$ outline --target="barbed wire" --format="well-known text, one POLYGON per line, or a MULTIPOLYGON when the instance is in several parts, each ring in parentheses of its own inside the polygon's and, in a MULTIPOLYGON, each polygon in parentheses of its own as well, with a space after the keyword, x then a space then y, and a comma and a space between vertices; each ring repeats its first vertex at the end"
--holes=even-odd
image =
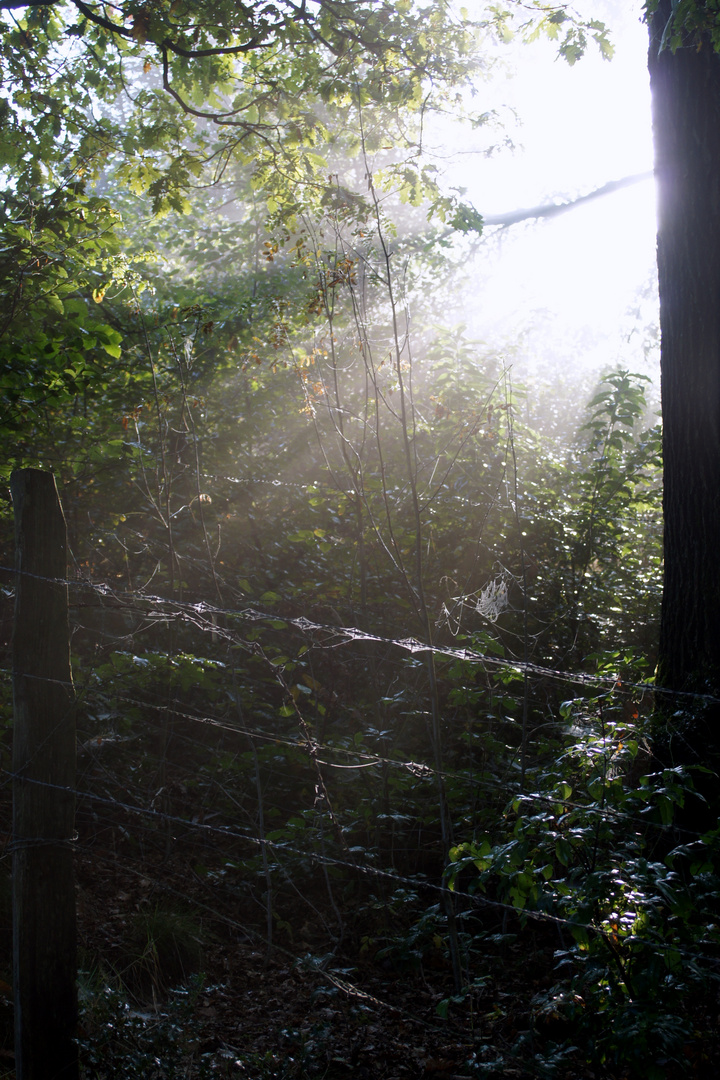
MULTIPOLYGON (((175 719, 185 720, 222 731, 316 755, 320 752, 359 758, 362 764, 344 764, 317 758, 317 763, 329 768, 353 770, 383 766, 408 772, 416 778, 432 780, 438 777, 490 791, 498 791, 498 778, 485 779, 475 773, 439 768, 420 761, 394 758, 381 754, 364 752, 356 748, 347 748, 319 741, 312 737, 290 738, 277 733, 248 728, 223 718, 187 712, 181 699, 166 700, 161 704, 142 699, 123 696, 123 703, 169 715, 175 719)), ((513 798, 519 797, 526 802, 543 802, 550 806, 561 804, 566 807, 611 820, 632 822, 661 831, 681 833, 688 836, 701 837, 705 833, 671 824, 653 821, 648 818, 604 806, 583 804, 560 796, 545 795, 539 792, 514 793, 513 798)), ((113 734, 91 737, 78 747, 81 752, 93 753, 114 743, 113 734)), ((24 676, 54 683, 60 681, 38 676, 24 676)), ((84 699, 88 701, 89 687, 83 689, 84 699)), ((505 716, 504 723, 517 723, 512 718, 505 716)), ((0 668, 0 672, 11 675, 11 670, 0 668)), ((198 739, 194 744, 205 747, 198 739)), ((118 673, 116 677, 122 679, 122 673, 118 673)))
MULTIPOLYGON (((548 678, 595 691, 601 696, 659 693, 706 702, 720 701, 712 695, 668 690, 645 683, 630 683, 613 676, 563 671, 546 666, 488 655, 478 650, 435 645, 412 637, 396 638, 346 626, 339 626, 259 608, 253 604, 237 607, 168 598, 143 591, 120 589, 110 583, 29 575, 41 581, 77 590, 84 590, 128 614, 152 620, 152 625, 178 620, 231 645, 239 646, 267 662, 274 674, 282 676, 284 664, 271 661, 257 642, 244 640, 237 631, 218 620, 269 624, 275 629, 293 629, 310 638, 314 649, 329 650, 359 642, 375 643, 413 655, 418 654, 479 665, 499 672, 548 678)), ((58 785, 0 768, 0 787, 19 781, 72 795, 79 801, 136 816, 143 822, 163 823, 200 836, 222 837, 224 841, 248 844, 253 850, 270 853, 280 867, 287 856, 307 860, 313 865, 350 872, 441 897, 450 897, 472 909, 485 908, 513 917, 599 937, 614 948, 627 944, 644 947, 661 956, 678 953, 713 970, 720 967, 720 958, 667 941, 654 940, 637 934, 620 938, 600 921, 582 921, 534 908, 522 908, 506 902, 367 863, 368 851, 353 850, 353 858, 337 858, 322 851, 306 850, 289 841, 276 841, 237 826, 214 825, 74 786, 58 785)), ((222 717, 190 713, 178 697, 159 703, 123 695, 122 703, 241 736, 304 751, 315 764, 324 768, 353 770, 385 767, 404 770, 421 780, 438 776, 497 791, 497 781, 448 769, 439 770, 422 762, 333 745, 314 738, 308 729, 295 740, 276 732, 255 730, 222 717), (322 754, 354 759, 346 764, 318 757, 322 754)), ((592 806, 555 796, 529 792, 518 795, 526 802, 543 802, 601 818, 636 822, 664 830, 675 830, 694 837, 704 835, 604 806, 592 806)), ((74 839, 34 838, 13 838, 6 850, 10 853, 26 846, 77 843, 74 839)), ((386 1008, 385 1004, 334 974, 329 980, 344 992, 355 994, 386 1008)), ((81 692, 87 702, 93 703, 92 672, 81 692)), ((17 575, 17 571, 0 565, 0 571, 17 575)), ((90 739, 83 748, 91 752, 94 748, 90 739)), ((6 675, 23 674, 2 669, 6 675)), ((280 684, 288 691, 287 683, 280 677, 280 684)))
MULTIPOLYGON (((362 631, 355 627, 345 627, 316 622, 305 617, 290 617, 252 607, 228 608, 202 601, 181 601, 143 592, 119 590, 105 582, 29 575, 37 579, 74 588, 88 589, 105 599, 111 599, 124 611, 148 617, 147 605, 162 609, 158 618, 162 621, 178 617, 191 623, 196 628, 237 645, 238 635, 217 623, 217 617, 239 618, 252 622, 268 622, 276 628, 281 624, 294 627, 305 634, 325 634, 331 642, 313 643, 320 648, 331 648, 354 641, 373 642, 396 647, 411 653, 424 652, 454 660, 491 666, 500 671, 527 672, 598 689, 604 693, 665 692, 700 699, 706 702, 718 700, 710 695, 668 691, 643 683, 622 682, 615 676, 595 676, 582 672, 566 672, 540 665, 490 656, 475 650, 429 645, 414 638, 399 639, 362 631)), ((313 756, 321 752, 351 756, 365 763, 344 765, 323 759, 316 762, 328 768, 356 770, 380 765, 405 770, 418 777, 442 777, 495 790, 498 782, 448 770, 439 770, 424 763, 347 750, 311 739, 284 739, 276 733, 266 733, 241 727, 216 717, 198 716, 176 707, 183 704, 176 699, 173 705, 159 705, 135 699, 132 703, 139 707, 169 712, 181 718, 213 726, 226 731, 304 750, 313 756)), ((587 813, 601 813, 599 808, 562 800, 562 804, 587 813)), ((632 816, 606 807, 601 816, 631 821, 632 816)), ((531 792, 527 797, 553 805, 558 799, 531 792)), ((660 829, 674 828, 636 816, 636 822, 660 829)), ((242 642, 251 651, 263 655, 257 643, 242 642)), ((679 830, 688 835, 703 835, 690 830, 679 830)), ((275 675, 281 674, 273 664, 268 661, 275 675)), ((13 573, 8 567, 0 566, 0 570, 13 573)))
MULTIPOLYGON (((615 932, 593 922, 568 918, 533 908, 516 906, 476 893, 471 893, 441 885, 422 877, 413 877, 365 863, 338 858, 316 851, 309 852, 288 843, 280 843, 233 828, 216 826, 194 821, 147 807, 141 807, 77 788, 29 778, 1 768, 1 773, 10 781, 17 780, 95 803, 121 809, 128 813, 171 824, 204 834, 218 835, 226 839, 242 840, 260 849, 264 847, 274 853, 295 855, 321 866, 353 871, 369 878, 388 881, 411 888, 466 901, 469 905, 493 909, 518 918, 585 932, 617 944, 623 941, 615 932)), ((673 942, 659 942, 633 935, 630 944, 641 944, 660 955, 678 952, 691 959, 705 961, 720 968, 720 957, 689 950, 673 942)), ((66 846, 69 839, 45 838, 34 842, 50 846, 60 844, 66 846)))
MULTIPOLYGON (((499 783, 497 778, 485 779, 476 772, 441 769, 423 762, 391 757, 327 743, 314 739, 285 737, 279 734, 240 726, 220 718, 190 713, 179 707, 183 704, 179 698, 162 704, 125 696, 122 703, 157 712, 166 713, 174 718, 209 726, 230 734, 242 735, 248 738, 301 751, 311 749, 316 754, 320 752, 358 758, 363 763, 344 765, 318 758, 319 763, 330 768, 348 770, 364 769, 382 766, 408 772, 417 779, 430 781, 440 776, 444 779, 492 791, 498 791, 499 783)), ((553 806, 559 805, 588 814, 620 822, 632 822, 664 832, 675 832, 699 838, 707 833, 650 819, 605 805, 581 803, 561 796, 529 791, 524 793, 514 792, 510 800, 518 798, 525 802, 538 802, 553 806)), ((105 740, 100 736, 88 739, 79 749, 92 753, 114 743, 112 736, 105 740)), ((198 746, 207 747, 201 740, 187 740, 198 746)))
MULTIPOLYGON (((256 643, 239 641, 235 632, 214 621, 221 616, 251 623, 269 622, 279 629, 279 622, 298 630, 305 635, 324 634, 328 640, 314 643, 314 648, 329 649, 356 642, 376 643, 397 648, 410 654, 426 654, 438 658, 478 664, 499 671, 512 671, 520 677, 525 674, 606 691, 637 692, 698 701, 708 704, 720 704, 720 697, 707 693, 677 690, 656 685, 651 682, 636 682, 620 680, 617 674, 595 675, 585 672, 572 672, 517 659, 494 656, 474 649, 432 644, 413 637, 394 638, 353 627, 318 622, 305 616, 295 616, 259 609, 251 604, 235 609, 210 603, 206 600, 185 601, 140 591, 120 590, 105 582, 95 582, 85 579, 53 578, 30 574, 33 579, 77 589, 88 589, 104 599, 112 599, 125 613, 148 616, 148 611, 138 604, 149 604, 153 608, 164 608, 162 615, 152 616, 156 622, 178 619, 218 638, 243 645, 250 651, 256 651, 256 643)), ((28 574, 1 565, 0 572, 28 574)))

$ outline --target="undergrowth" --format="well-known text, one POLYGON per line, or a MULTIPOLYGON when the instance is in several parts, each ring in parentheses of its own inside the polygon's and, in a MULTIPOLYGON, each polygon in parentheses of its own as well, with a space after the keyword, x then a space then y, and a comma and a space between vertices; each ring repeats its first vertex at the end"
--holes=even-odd
POLYGON ((512 796, 500 827, 455 845, 445 877, 449 887, 504 904, 515 914, 524 936, 532 938, 539 926, 554 927, 559 938, 552 957, 552 981, 531 998, 529 1030, 506 1060, 477 1061, 479 1073, 498 1076, 509 1059, 538 1076, 560 1077, 571 1067, 592 1068, 597 1075, 630 1076, 652 1080, 693 1074, 708 1075, 713 1063, 709 1046, 717 1045, 717 1006, 720 978, 720 828, 692 835, 677 822, 686 801, 697 798, 691 771, 657 766, 648 749, 654 720, 635 709, 629 718, 621 697, 614 692, 567 701, 560 710, 565 729, 527 774, 527 790, 512 796))

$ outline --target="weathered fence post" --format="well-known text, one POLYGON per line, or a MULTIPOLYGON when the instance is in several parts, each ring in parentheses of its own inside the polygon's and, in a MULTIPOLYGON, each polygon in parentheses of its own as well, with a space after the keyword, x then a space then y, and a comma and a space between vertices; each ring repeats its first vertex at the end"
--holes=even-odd
POLYGON ((16 589, 13 652, 14 727, 13 740, 13 966, 15 1013, 16 1080, 74 1080, 78 1077, 75 904, 72 843, 74 833, 75 721, 69 650, 66 529, 53 475, 34 469, 20 469, 11 474, 11 487, 15 519, 16 555, 16 589))

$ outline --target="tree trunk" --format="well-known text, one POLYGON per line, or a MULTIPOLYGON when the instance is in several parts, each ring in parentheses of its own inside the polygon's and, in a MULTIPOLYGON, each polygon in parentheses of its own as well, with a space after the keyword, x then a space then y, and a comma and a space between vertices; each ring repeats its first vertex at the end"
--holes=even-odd
MULTIPOLYGON (((675 51, 660 47, 664 30, 671 16, 671 0, 660 0, 650 23, 649 66, 652 90, 656 172, 659 200, 657 259, 659 276, 664 473, 665 569, 659 652, 658 682, 668 690, 720 696, 720 59, 706 36, 689 41, 675 51)), ((720 721, 715 708, 704 707, 698 698, 670 698, 665 713, 693 715, 693 723, 675 730, 676 760, 692 761, 720 750, 720 721)))
POLYGON ((15 1008, 16 1080, 78 1080, 75 912, 72 840, 74 829, 75 737, 74 699, 70 666, 66 572, 66 528, 52 474, 25 468, 11 474, 16 540, 16 591, 13 651, 14 732, 13 737, 13 965, 15 1008))

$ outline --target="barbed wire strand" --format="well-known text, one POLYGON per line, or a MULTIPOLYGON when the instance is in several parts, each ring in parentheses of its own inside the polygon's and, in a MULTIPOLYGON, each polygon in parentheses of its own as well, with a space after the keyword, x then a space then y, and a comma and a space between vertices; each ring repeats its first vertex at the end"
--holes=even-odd
MULTIPOLYGON (((160 811, 134 805, 71 787, 19 776, 3 768, 3 773, 11 779, 20 779, 27 783, 98 803, 122 809, 127 812, 174 824, 201 833, 220 835, 227 839, 243 840, 258 848, 264 845, 282 854, 294 854, 317 864, 354 871, 367 877, 388 880, 441 895, 448 894, 465 900, 471 904, 499 910, 520 918, 570 929, 583 930, 588 934, 602 938, 610 944, 618 944, 613 933, 594 923, 571 919, 526 907, 520 908, 488 897, 453 889, 421 878, 414 878, 359 862, 352 862, 315 852, 308 852, 289 844, 281 843, 240 831, 236 828, 219 827, 193 821, 160 811)), ((661 955, 678 951, 694 959, 706 961, 720 967, 720 958, 688 951, 673 943, 657 943, 634 935, 631 943, 638 943, 661 955)), ((47 838, 41 841, 50 845, 56 843, 67 844, 69 837, 62 840, 47 838)))
MULTIPOLYGON (((207 725, 227 733, 242 735, 249 738, 298 750, 306 750, 309 744, 315 753, 322 752, 360 758, 363 763, 346 765, 318 758, 318 763, 334 769, 349 770, 367 769, 383 765, 408 772, 419 780, 432 780, 439 772, 434 766, 413 760, 393 758, 320 742, 316 740, 294 739, 276 734, 240 727, 217 718, 188 713, 177 707, 181 702, 177 699, 169 704, 156 704, 132 698, 124 697, 122 702, 157 712, 169 712, 176 718, 207 725)), ((676 825, 650 821, 648 817, 615 810, 608 806, 590 805, 565 798, 559 793, 554 796, 535 792, 517 793, 512 794, 512 799, 519 798, 524 802, 544 802, 548 805, 560 805, 616 821, 630 821, 667 832, 675 831, 700 838, 708 832, 687 829, 676 825)), ((499 781, 444 768, 440 775, 445 779, 492 791, 498 790, 499 781)), ((91 737, 84 746, 90 754, 103 747, 101 741, 95 746, 91 737)), ((206 748, 207 744, 200 740, 188 740, 194 744, 206 748)), ((106 744, 111 745, 113 740, 108 739, 106 744)))
MULTIPOLYGON (((169 714, 177 718, 212 727, 230 734, 239 734, 251 738, 304 751, 312 756, 320 752, 359 757, 364 764, 341 765, 336 762, 317 759, 317 764, 336 769, 358 769, 384 765, 394 769, 405 770, 418 778, 433 779, 439 771, 433 766, 413 760, 400 760, 377 754, 368 754, 356 749, 348 749, 320 742, 306 736, 300 739, 285 738, 278 734, 243 728, 220 718, 189 713, 183 707, 180 699, 158 704, 135 698, 123 697, 124 704, 169 714)), ((579 810, 618 820, 632 820, 643 825, 666 831, 676 830, 685 834, 700 837, 704 833, 658 822, 607 807, 601 813, 600 808, 562 798, 559 794, 555 797, 530 792, 525 801, 545 802, 549 805, 561 804, 579 810)), ((499 782, 443 768, 443 778, 491 790, 497 790, 499 782)), ((100 735, 95 743, 91 737, 80 749, 92 752, 102 748, 103 741, 100 735)), ((72 684, 42 676, 23 676, 49 682, 70 686, 72 684)), ((85 700, 91 692, 89 683, 83 689, 85 700)), ((10 675, 14 674, 8 669, 0 668, 0 672, 10 675)), ((513 718, 505 716, 504 722, 517 723, 513 718)), ((60 727, 65 720, 61 717, 55 727, 60 727)), ((112 740, 106 739, 105 746, 112 740)))
MULTIPOLYGON (((522 678, 524 673, 605 691, 637 692, 698 701, 708 704, 720 704, 720 697, 707 693, 677 690, 645 682, 638 683, 619 679, 617 675, 595 675, 584 672, 572 672, 511 658, 502 658, 472 649, 428 644, 413 637, 393 638, 352 627, 321 623, 302 616, 290 616, 277 612, 263 611, 251 605, 240 608, 226 608, 204 601, 183 601, 140 592, 117 590, 107 583, 71 579, 46 577, 30 574, 35 579, 79 589, 88 589, 105 599, 113 599, 125 613, 149 615, 144 608, 131 606, 139 602, 166 609, 155 621, 166 621, 171 618, 185 621, 205 632, 243 646, 250 652, 256 651, 256 643, 239 640, 234 632, 212 620, 220 616, 251 622, 283 623, 308 635, 321 633, 334 640, 322 643, 314 642, 314 648, 330 649, 352 642, 372 642, 398 648, 411 654, 430 653, 438 657, 482 665, 501 671, 512 671, 522 678)), ((0 566, 0 571, 12 574, 27 572, 0 566)))

